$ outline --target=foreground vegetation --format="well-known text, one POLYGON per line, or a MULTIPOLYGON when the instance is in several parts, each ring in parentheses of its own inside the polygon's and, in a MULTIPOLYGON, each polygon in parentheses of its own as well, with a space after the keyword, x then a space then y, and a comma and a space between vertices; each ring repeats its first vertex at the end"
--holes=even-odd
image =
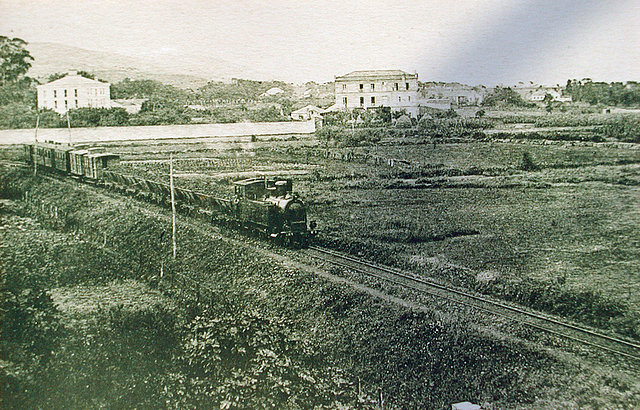
POLYGON ((443 408, 464 398, 484 404, 486 408, 579 406, 637 406, 637 381, 622 374, 601 375, 587 367, 562 362, 519 343, 473 330, 464 317, 453 314, 419 313, 388 304, 361 293, 264 259, 247 246, 180 223, 179 260, 172 263, 166 233, 170 224, 166 215, 157 214, 152 207, 137 205, 128 200, 112 200, 90 190, 52 181, 34 180, 19 171, 2 170, 2 195, 19 199, 28 191, 28 202, 2 203, 2 241, 13 246, 0 248, 5 268, 2 279, 4 312, 2 324, 2 407, 246 407, 377 407, 382 396, 386 406, 406 408, 443 408))

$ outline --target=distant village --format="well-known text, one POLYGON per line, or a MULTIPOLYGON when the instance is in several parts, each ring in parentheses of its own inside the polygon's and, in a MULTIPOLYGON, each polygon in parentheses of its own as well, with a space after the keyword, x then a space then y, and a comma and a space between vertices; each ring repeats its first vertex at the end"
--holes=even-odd
MULTIPOLYGON (((388 106, 392 112, 400 111, 414 118, 418 118, 428 109, 446 110, 467 107, 479 106, 492 89, 484 86, 471 86, 458 83, 430 82, 420 82, 417 73, 410 73, 399 70, 367 70, 353 72, 335 77, 333 84, 334 104, 324 107, 320 107, 310 104, 292 111, 289 116, 294 120, 309 120, 328 112, 358 109, 375 109, 388 106)), ((139 112, 145 99, 112 99, 108 82, 87 78, 72 70, 59 79, 37 86, 37 109, 50 109, 62 115, 73 109, 88 107, 93 108, 122 108, 130 114, 135 114, 139 112)), ((529 83, 519 83, 511 88, 526 101, 532 103, 540 103, 544 101, 571 102, 571 97, 564 94, 564 87, 558 86, 552 87, 529 83)), ((264 92, 261 97, 270 98, 285 94, 285 90, 279 87, 272 87, 264 92)), ((192 104, 188 106, 193 110, 204 110, 208 107, 201 104, 192 104)), ((298 97, 307 97, 311 91, 305 89, 298 97)))

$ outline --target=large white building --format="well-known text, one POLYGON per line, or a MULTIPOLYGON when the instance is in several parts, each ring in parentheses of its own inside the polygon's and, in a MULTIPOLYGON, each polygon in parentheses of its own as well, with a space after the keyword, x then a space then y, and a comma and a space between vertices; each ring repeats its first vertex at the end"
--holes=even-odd
POLYGON ((417 118, 419 110, 418 102, 418 74, 413 74, 398 70, 370 70, 366 71, 355 71, 345 75, 335 77, 335 105, 331 108, 347 109, 362 108, 367 109, 381 107, 390 107, 392 111, 406 110, 409 115, 417 118))
POLYGON ((84 107, 111 108, 110 91, 110 84, 87 78, 78 75, 76 71, 70 71, 66 76, 57 80, 41 85, 37 86, 37 100, 38 108, 46 108, 51 109, 60 114, 64 114, 71 109, 84 107))

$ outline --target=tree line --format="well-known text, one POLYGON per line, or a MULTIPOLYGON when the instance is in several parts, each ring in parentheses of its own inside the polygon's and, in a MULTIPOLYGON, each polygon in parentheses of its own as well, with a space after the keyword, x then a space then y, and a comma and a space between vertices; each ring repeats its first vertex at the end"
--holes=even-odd
POLYGON ((594 105, 621 106, 636 106, 640 105, 640 83, 634 81, 605 83, 607 82, 595 82, 590 79, 576 80, 567 80, 565 89, 565 93, 571 96, 574 102, 585 102, 594 105))

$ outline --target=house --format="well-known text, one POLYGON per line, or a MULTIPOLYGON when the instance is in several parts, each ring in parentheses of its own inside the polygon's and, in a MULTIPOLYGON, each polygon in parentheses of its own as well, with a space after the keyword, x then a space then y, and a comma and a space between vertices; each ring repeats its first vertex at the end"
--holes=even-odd
POLYGON ((134 114, 138 113, 141 109, 143 104, 147 99, 115 99, 111 101, 111 107, 114 108, 118 107, 123 108, 130 114, 134 114))
POLYGON ((86 107, 111 108, 110 89, 110 84, 80 76, 76 71, 69 71, 66 76, 43 85, 37 86, 37 105, 39 109, 49 108, 60 114, 64 114, 71 109, 86 107))
POLYGON ((563 90, 561 86, 552 87, 540 85, 536 85, 532 83, 526 84, 520 83, 512 88, 526 101, 542 103, 548 93, 551 97, 552 101, 561 102, 571 102, 573 99, 569 96, 563 96, 563 90))
POLYGON ((481 86, 474 87, 459 83, 427 82, 420 86, 420 96, 425 101, 446 101, 450 104, 458 107, 462 106, 479 105, 482 101, 487 89, 481 86))
POLYGON ((344 109, 353 109, 357 108, 370 109, 381 107, 390 107, 392 111, 399 111, 404 110, 413 117, 418 117, 418 73, 413 74, 398 70, 367 70, 365 71, 356 71, 340 76, 336 76, 334 81, 335 87, 335 105, 344 109))
POLYGON ((312 118, 320 117, 325 111, 318 107, 312 105, 308 105, 292 112, 291 113, 291 117, 295 120, 308 120, 312 118))

